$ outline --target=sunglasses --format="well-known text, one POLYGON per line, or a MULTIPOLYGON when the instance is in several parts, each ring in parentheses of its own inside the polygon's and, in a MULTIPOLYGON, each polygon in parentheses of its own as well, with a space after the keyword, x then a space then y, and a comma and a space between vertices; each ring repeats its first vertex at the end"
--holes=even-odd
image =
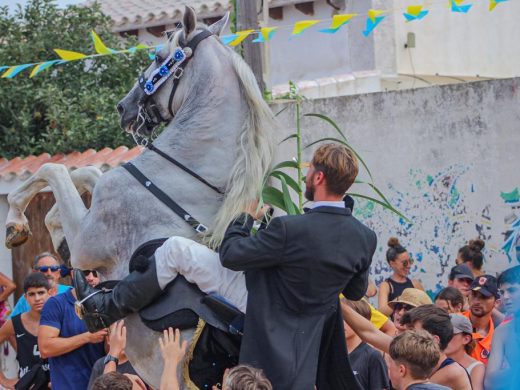
POLYGON ((40 267, 36 267, 35 270, 43 273, 47 273, 50 269, 51 272, 56 272, 60 270, 62 268, 59 266, 42 266, 40 267))
POLYGON ((96 270, 82 270, 82 272, 85 277, 89 275, 91 272, 93 276, 97 278, 98 276, 98 274, 96 270))
POLYGON ((411 266, 414 264, 414 260, 412 259, 408 259, 410 260, 405 260, 401 262, 402 266, 406 268, 406 267, 411 266))
POLYGON ((414 308, 413 306, 407 304, 401 303, 396 303, 394 306, 394 310, 397 311, 399 311, 403 309, 406 311, 408 311, 414 308))

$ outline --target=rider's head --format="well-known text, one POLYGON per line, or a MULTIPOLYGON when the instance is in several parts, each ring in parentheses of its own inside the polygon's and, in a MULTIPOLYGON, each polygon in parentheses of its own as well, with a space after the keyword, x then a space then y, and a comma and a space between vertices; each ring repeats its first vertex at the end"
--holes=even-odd
POLYGON ((341 200, 354 181, 358 173, 358 161, 353 151, 345 146, 332 143, 320 146, 315 152, 306 177, 306 190, 305 195, 307 199, 311 201, 318 200, 331 200, 338 198, 337 200, 341 200))
POLYGON ((266 377, 261 369, 254 368, 246 365, 240 365, 230 369, 223 382, 223 390, 272 390, 272 386, 270 382, 266 377))

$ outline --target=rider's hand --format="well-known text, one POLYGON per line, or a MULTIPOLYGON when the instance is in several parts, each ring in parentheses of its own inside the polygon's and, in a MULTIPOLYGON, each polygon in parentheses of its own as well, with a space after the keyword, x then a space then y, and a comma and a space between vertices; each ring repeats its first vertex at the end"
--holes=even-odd
POLYGON ((118 357, 125 348, 126 344, 126 328, 124 325, 124 320, 120 320, 110 326, 109 339, 109 346, 110 344, 109 353, 111 356, 118 357))
POLYGON ((259 208, 259 202, 257 199, 249 204, 249 206, 243 211, 251 215, 255 220, 259 220, 263 219, 265 215, 268 211, 270 208, 270 206, 265 204, 264 205, 263 207, 259 208))
POLYGON ((162 356, 166 364, 170 364, 176 367, 182 360, 186 353, 188 344, 186 340, 181 343, 180 340, 180 332, 179 328, 174 331, 171 327, 163 331, 163 337, 159 339, 159 342, 162 356))

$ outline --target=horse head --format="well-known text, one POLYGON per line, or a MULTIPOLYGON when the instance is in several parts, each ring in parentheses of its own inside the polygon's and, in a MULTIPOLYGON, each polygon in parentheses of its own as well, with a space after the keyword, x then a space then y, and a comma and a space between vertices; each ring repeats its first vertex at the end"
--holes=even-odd
MULTIPOLYGON (((183 73, 197 73, 198 76, 211 74, 210 67, 203 69, 200 65, 201 61, 192 61, 199 63, 198 70, 194 72, 195 65, 186 69, 188 63, 198 57, 205 57, 206 64, 217 65, 220 59, 209 57, 207 51, 203 55, 197 51, 198 43, 212 35, 214 40, 218 38, 228 22, 229 12, 218 21, 208 27, 197 25, 195 10, 190 7, 186 6, 182 26, 179 30, 167 32, 168 41, 164 44, 157 46, 154 60, 141 75, 131 90, 117 105, 122 129, 138 139, 149 138, 157 127, 162 123, 169 123, 186 100, 189 93, 194 93, 193 86, 189 83, 180 81, 191 77, 183 73)), ((213 53, 218 55, 222 60, 222 53, 213 53)))

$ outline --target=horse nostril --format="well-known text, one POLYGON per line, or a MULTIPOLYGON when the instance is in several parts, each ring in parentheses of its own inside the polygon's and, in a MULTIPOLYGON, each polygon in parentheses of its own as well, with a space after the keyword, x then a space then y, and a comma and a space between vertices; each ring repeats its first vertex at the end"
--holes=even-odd
POLYGON ((119 115, 123 115, 125 111, 125 110, 121 103, 118 103, 116 107, 119 114, 119 115))

